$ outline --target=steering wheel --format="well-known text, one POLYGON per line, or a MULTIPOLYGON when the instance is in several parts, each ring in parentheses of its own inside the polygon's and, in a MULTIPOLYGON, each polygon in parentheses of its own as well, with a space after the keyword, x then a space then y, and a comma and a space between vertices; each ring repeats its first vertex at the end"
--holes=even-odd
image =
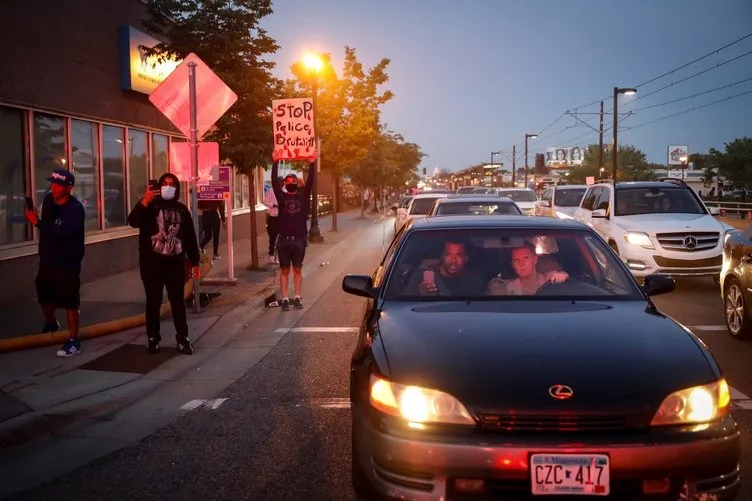
POLYGON ((563 286, 568 289, 571 284, 570 277, 563 282, 555 283, 550 280, 548 280, 541 285, 535 292, 536 295, 542 293, 550 295, 558 295, 557 289, 563 286))
POLYGON ((608 295, 608 292, 594 285, 570 277, 562 283, 555 283, 548 281, 541 285, 536 291, 536 295, 569 296, 574 297, 584 295, 591 295, 595 296, 608 295))

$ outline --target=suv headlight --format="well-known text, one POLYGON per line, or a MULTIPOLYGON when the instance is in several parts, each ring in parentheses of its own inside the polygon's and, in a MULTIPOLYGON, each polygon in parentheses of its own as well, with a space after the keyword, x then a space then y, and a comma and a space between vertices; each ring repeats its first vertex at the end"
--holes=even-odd
POLYGON ((724 247, 728 241, 733 234, 738 230, 735 229, 728 229, 725 231, 724 240, 724 247))
POLYGON ((388 381, 372 374, 370 382, 370 402, 373 407, 386 414, 403 418, 411 423, 429 423, 452 424, 475 425, 476 423, 462 404, 455 398, 443 392, 414 386, 407 386, 388 381))
POLYGON ((731 397, 729 387, 724 378, 710 384, 685 389, 675 392, 664 399, 658 410, 652 419, 651 426, 693 424, 705 423, 727 415, 730 409, 731 397))
POLYGON ((640 246, 647 249, 654 249, 653 244, 648 234, 639 232, 629 232, 624 234, 624 237, 627 242, 634 245, 640 246))

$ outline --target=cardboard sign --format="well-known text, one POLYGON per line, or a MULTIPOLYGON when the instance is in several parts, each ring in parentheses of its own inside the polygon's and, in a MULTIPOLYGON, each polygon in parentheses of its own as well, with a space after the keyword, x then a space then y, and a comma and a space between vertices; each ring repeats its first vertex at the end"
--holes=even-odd
POLYGON ((314 126, 314 119, 313 100, 309 98, 273 100, 273 132, 274 140, 273 157, 274 161, 306 160, 311 161, 316 159, 317 155, 316 140, 314 126))

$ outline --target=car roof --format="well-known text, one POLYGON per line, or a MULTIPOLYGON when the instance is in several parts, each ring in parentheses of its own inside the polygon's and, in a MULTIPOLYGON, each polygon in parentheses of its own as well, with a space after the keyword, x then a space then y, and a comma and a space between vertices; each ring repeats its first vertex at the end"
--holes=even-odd
POLYGON ((692 189, 687 185, 677 184, 676 182, 664 181, 623 181, 615 184, 613 183, 597 183, 589 187, 608 186, 615 186, 615 189, 628 189, 635 188, 639 189, 654 188, 671 188, 692 189))
POLYGON ((426 217, 411 220, 410 231, 422 229, 445 229, 450 230, 495 228, 502 229, 510 228, 533 229, 562 229, 583 230, 588 228, 581 223, 571 220, 544 217, 520 216, 511 215, 497 218, 488 218, 471 215, 452 215, 438 218, 426 217))
POLYGON ((422 193, 414 196, 413 199, 438 198, 443 198, 447 197, 448 193, 422 193))
POLYGON ((500 188, 494 188, 498 191, 496 192, 507 191, 533 191, 532 189, 528 188, 520 188, 506 187, 502 187, 500 188))
POLYGON ((581 184, 578 184, 574 185, 559 185, 555 186, 555 189, 559 189, 578 188, 587 188, 590 186, 588 185, 581 184))
POLYGON ((443 204, 465 202, 475 202, 473 203, 482 202, 497 203, 501 202, 510 203, 514 203, 510 198, 498 196, 499 195, 480 194, 474 195, 470 194, 468 195, 451 195, 446 198, 438 200, 436 203, 443 204))

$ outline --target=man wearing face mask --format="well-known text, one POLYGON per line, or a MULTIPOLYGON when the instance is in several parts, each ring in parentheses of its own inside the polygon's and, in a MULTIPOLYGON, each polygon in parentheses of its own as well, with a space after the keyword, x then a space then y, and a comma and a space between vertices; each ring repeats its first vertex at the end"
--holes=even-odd
POLYGON ((161 339, 160 330, 160 312, 164 288, 166 289, 174 321, 178 351, 184 354, 193 354, 193 348, 189 340, 186 309, 184 299, 185 259, 186 255, 193 267, 193 275, 198 278, 200 271, 200 255, 198 242, 190 212, 185 205, 179 202, 180 186, 178 178, 174 174, 168 173, 159 178, 158 186, 150 186, 128 217, 128 225, 139 229, 139 260, 141 276, 146 296, 146 325, 148 342, 147 353, 158 353, 161 339))
POLYGON ((297 176, 293 173, 287 174, 284 178, 284 192, 278 180, 278 162, 273 162, 271 175, 272 185, 278 204, 278 222, 277 253, 280 269, 280 283, 282 299, 280 305, 282 311, 290 311, 290 301, 288 296, 290 267, 292 266, 294 275, 294 291, 293 306, 298 309, 303 307, 301 298, 302 288, 302 269, 307 243, 307 217, 310 205, 310 192, 315 180, 316 171, 315 163, 310 163, 307 183, 303 189, 299 189, 297 176))

